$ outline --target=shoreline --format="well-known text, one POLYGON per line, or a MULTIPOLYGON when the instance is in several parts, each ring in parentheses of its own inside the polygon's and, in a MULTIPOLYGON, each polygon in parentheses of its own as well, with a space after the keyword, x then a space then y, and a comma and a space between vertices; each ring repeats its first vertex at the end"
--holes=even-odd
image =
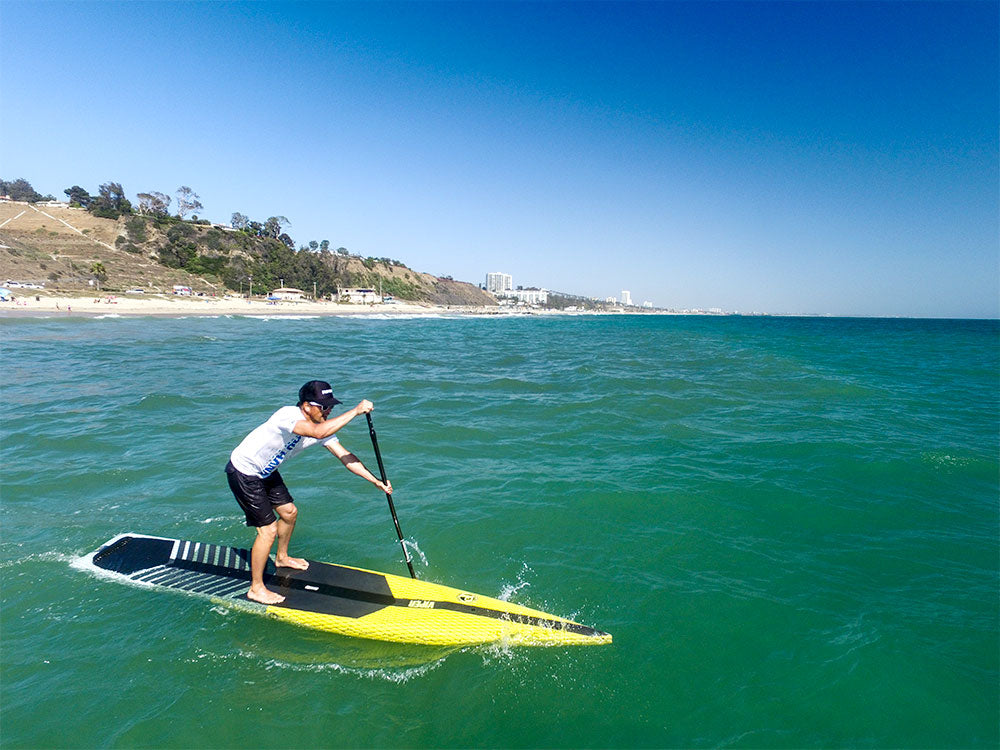
POLYGON ((15 301, 0 302, 0 317, 99 317, 110 316, 133 317, 166 317, 251 315, 272 317, 313 316, 347 317, 372 314, 403 315, 468 314, 474 311, 470 308, 453 308, 406 304, 380 305, 376 306, 346 305, 330 302, 294 302, 282 301, 274 303, 258 300, 191 297, 173 297, 166 295, 151 295, 144 297, 109 295, 78 297, 28 294, 15 296, 15 301))
POLYGON ((141 296, 103 293, 99 296, 48 292, 27 289, 28 293, 14 294, 15 301, 0 301, 0 318, 33 318, 48 319, 62 317, 92 318, 123 317, 134 318, 231 317, 235 316, 287 318, 306 317, 376 317, 383 318, 448 317, 487 317, 491 318, 649 316, 729 318, 782 318, 934 320, 979 320, 1000 321, 1000 317, 994 318, 912 318, 901 316, 849 316, 790 313, 738 313, 695 311, 625 309, 615 310, 567 310, 501 307, 497 306, 447 306, 413 303, 401 303, 370 305, 354 305, 323 301, 289 301, 267 302, 264 298, 249 299, 234 297, 189 297, 158 293, 141 296))
POLYGON ((243 316, 292 317, 351 317, 376 315, 389 317, 438 316, 482 316, 515 317, 531 315, 605 315, 622 313, 546 310, 530 310, 495 307, 446 306, 405 303, 370 305, 353 305, 322 301, 285 301, 271 302, 261 299, 174 296, 165 294, 137 295, 106 294, 79 296, 29 292, 15 295, 13 301, 0 302, 0 317, 105 317, 109 316, 132 317, 243 316))

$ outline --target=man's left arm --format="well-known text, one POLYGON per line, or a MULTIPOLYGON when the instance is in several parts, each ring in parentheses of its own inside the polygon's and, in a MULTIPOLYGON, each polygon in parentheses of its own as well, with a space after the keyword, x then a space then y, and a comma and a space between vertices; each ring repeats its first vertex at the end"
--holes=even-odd
POLYGON ((332 441, 324 446, 335 456, 340 460, 347 469, 358 476, 363 478, 370 482, 384 492, 391 494, 392 490, 391 482, 384 483, 377 477, 372 474, 364 465, 359 458, 349 451, 338 441, 332 441))

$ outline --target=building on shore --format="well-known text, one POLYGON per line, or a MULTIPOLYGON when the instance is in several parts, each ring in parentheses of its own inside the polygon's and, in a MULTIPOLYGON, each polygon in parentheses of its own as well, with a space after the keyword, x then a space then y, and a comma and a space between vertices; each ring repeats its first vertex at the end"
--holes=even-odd
POLYGON ((512 275, 500 272, 488 272, 486 276, 485 290, 499 298, 501 304, 536 305, 545 305, 548 301, 548 290, 533 287, 526 289, 522 287, 513 288, 512 275))
POLYGON ((629 290, 621 290, 621 301, 622 305, 627 306, 632 306, 631 294, 629 290))
POLYGON ((271 298, 289 301, 301 301, 306 299, 307 293, 299 289, 282 287, 272 291, 269 296, 271 298))
POLYGON ((504 296, 516 299, 518 304, 533 305, 545 305, 548 301, 548 290, 535 288, 523 289, 517 289, 506 292, 504 296))
POLYGON ((499 272, 491 272, 486 274, 486 291, 498 296, 504 296, 512 290, 512 275, 499 272))
POLYGON ((331 300, 335 302, 351 304, 382 304, 383 298, 376 290, 369 288, 342 288, 338 287, 336 293, 331 296, 331 300))

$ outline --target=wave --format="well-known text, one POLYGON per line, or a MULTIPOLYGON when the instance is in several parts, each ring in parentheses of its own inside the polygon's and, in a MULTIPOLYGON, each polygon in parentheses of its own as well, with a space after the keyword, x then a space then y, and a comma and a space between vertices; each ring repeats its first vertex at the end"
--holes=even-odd
POLYGON ((257 320, 270 321, 290 321, 313 320, 322 318, 324 316, 316 315, 288 315, 284 314, 270 315, 251 315, 235 314, 227 317, 234 317, 257 320))
POLYGON ((13 559, 0 561, 0 570, 16 567, 28 562, 55 562, 65 564, 72 564, 77 560, 76 556, 56 551, 47 551, 49 552, 34 553, 13 559))
POLYGON ((436 649, 426 654, 408 653, 406 649, 393 649, 391 643, 385 648, 369 649, 365 647, 354 650, 350 649, 338 654, 331 652, 326 655, 326 659, 317 659, 313 656, 299 656, 292 654, 274 655, 241 648, 228 653, 215 653, 203 651, 186 661, 193 663, 202 660, 223 663, 230 661, 255 662, 265 670, 313 673, 336 673, 371 680, 402 684, 423 676, 439 668, 450 654, 459 649, 436 649))

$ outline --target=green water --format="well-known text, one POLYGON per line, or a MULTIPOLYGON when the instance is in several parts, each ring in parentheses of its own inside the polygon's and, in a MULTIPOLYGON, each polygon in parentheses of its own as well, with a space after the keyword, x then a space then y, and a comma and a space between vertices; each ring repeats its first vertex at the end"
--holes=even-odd
MULTIPOLYGON (((998 506, 1000 466, 1000 326, 997 322, 653 317, 535 319, 0 319, 3 358, 0 568, 0 744, 9 748, 274 747, 997 747, 998 734, 998 506), (369 397, 403 532, 414 546, 418 576, 557 613, 614 633, 611 647, 536 649, 470 648, 449 653, 327 636, 185 596, 120 585, 71 566, 73 560, 124 530, 242 546, 252 541, 226 485, 222 467, 238 441, 311 378, 329 379, 345 403, 369 397)), ((317 447, 281 467, 301 510, 292 551, 317 559, 406 574, 384 497, 317 447)), ((366 425, 359 419, 340 432, 343 443, 374 466, 366 425)))

